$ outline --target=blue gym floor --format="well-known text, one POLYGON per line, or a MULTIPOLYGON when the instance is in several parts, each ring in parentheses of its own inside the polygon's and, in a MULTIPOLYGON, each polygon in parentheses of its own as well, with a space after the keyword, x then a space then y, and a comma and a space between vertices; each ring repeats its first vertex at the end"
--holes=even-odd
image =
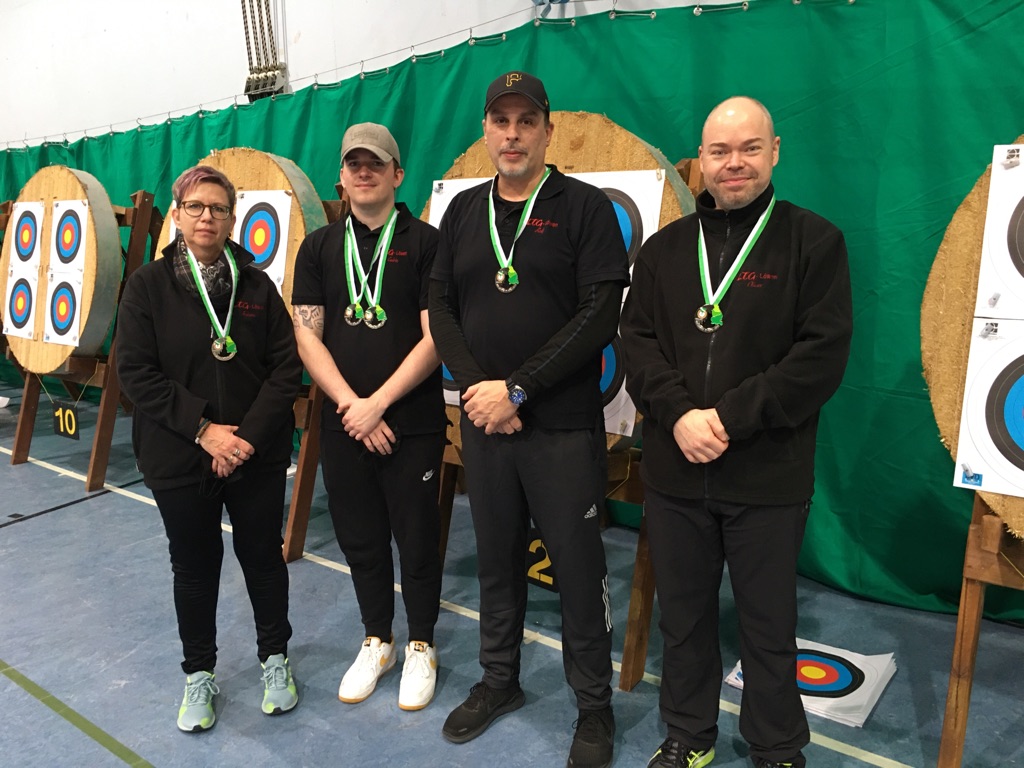
MULTIPOLYGON (((563 767, 576 714, 562 673, 557 595, 532 587, 522 674, 527 706, 497 721, 484 735, 464 745, 449 745, 439 734, 444 719, 479 678, 475 556, 467 500, 457 495, 444 575, 442 609, 436 636, 440 665, 436 699, 421 712, 403 712, 396 706, 400 664, 362 705, 346 705, 336 700, 337 685, 363 639, 350 577, 332 534, 322 489, 315 494, 304 558, 290 565, 292 640, 289 652, 302 700, 295 711, 272 719, 258 711, 262 691, 250 609, 239 570, 228 546, 220 600, 217 724, 209 733, 183 734, 174 725, 183 687, 166 544, 158 513, 135 468, 129 440, 130 418, 119 414, 104 491, 84 492, 96 407, 82 401, 80 442, 54 436, 46 395, 41 402, 28 464, 9 465, 21 394, 20 385, 0 383, 0 394, 12 400, 0 413, 0 495, 0 755, 8 766, 243 766, 440 766, 563 767)), ((800 583, 800 637, 866 654, 893 652, 899 669, 863 729, 809 716, 813 740, 804 752, 813 768, 933 766, 937 760, 956 617, 916 612, 858 600, 803 579, 800 583)), ((1020 694, 1021 629, 985 621, 977 662, 964 763, 973 768, 1024 764, 1024 706, 1020 694)), ((616 766, 643 766, 665 736, 657 709, 661 640, 654 626, 644 680, 630 693, 615 690, 616 766)), ((604 535, 610 571, 617 671, 621 654, 636 541, 634 530, 611 526, 604 535)), ((739 692, 723 685, 715 767, 750 766, 737 724, 739 692)), ((722 591, 724 657, 730 667, 738 652, 728 584, 722 591)), ((404 612, 397 594, 396 640, 403 643, 404 612)))

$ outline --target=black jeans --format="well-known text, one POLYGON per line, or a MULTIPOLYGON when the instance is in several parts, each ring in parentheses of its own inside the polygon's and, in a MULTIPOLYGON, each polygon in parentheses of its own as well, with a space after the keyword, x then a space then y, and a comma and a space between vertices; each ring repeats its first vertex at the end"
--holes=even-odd
POLYGON ((221 525, 222 508, 226 507, 233 527, 232 544, 244 576, 255 619, 258 657, 262 663, 272 654, 287 654, 287 644, 292 632, 288 619, 288 572, 282 554, 285 477, 285 471, 261 472, 254 467, 236 482, 206 483, 152 491, 165 525, 174 579, 174 599, 184 658, 181 666, 184 672, 213 671, 217 660, 216 617, 222 559, 224 550, 221 525))

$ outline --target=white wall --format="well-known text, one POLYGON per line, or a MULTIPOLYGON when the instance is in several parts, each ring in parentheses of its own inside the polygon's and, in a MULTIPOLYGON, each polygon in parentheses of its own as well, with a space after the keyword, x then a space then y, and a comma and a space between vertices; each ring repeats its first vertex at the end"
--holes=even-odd
MULTIPOLYGON (((248 71, 240 1, 223 0, 0 0, 0 66, 5 75, 0 92, 0 148, 68 139, 133 128, 137 120, 149 124, 173 116, 229 106, 243 91, 248 71)), ((597 13, 696 5, 698 0, 575 0, 565 5, 538 6, 533 0, 271 0, 279 54, 287 61, 293 90, 310 86, 317 74, 321 82, 335 82, 358 74, 361 60, 368 72, 408 58, 412 52, 425 53, 466 42, 470 28, 477 37, 501 32, 524 24, 540 13, 550 19, 597 13)), ((728 0, 704 0, 702 6, 720 4, 728 0)))

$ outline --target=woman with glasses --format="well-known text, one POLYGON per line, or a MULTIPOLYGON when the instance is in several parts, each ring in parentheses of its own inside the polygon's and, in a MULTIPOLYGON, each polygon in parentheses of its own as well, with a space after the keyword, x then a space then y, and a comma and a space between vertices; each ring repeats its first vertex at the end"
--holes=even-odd
POLYGON ((176 207, 170 212, 179 234, 159 259, 141 267, 128 280, 120 303, 116 340, 117 369, 123 390, 134 404, 132 441, 138 465, 161 513, 169 544, 174 598, 187 685, 176 723, 182 731, 195 732, 211 728, 215 721, 216 615, 223 548, 221 525, 222 509, 226 507, 232 526, 231 542, 243 572, 254 615, 264 689, 262 711, 270 716, 291 710, 299 702, 286 651, 291 629, 288 619, 288 575, 282 554, 282 530, 286 471, 292 458, 293 407, 302 373, 289 314, 272 280, 254 265, 254 256, 228 238, 234 224, 235 189, 223 173, 203 165, 183 172, 171 188, 176 207))

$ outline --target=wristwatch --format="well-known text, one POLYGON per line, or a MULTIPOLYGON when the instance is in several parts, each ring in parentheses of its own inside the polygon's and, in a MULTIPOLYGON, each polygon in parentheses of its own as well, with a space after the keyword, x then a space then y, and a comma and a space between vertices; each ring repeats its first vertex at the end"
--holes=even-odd
POLYGON ((511 403, 518 407, 527 401, 527 393, 510 378, 505 381, 508 393, 508 398, 511 403))

